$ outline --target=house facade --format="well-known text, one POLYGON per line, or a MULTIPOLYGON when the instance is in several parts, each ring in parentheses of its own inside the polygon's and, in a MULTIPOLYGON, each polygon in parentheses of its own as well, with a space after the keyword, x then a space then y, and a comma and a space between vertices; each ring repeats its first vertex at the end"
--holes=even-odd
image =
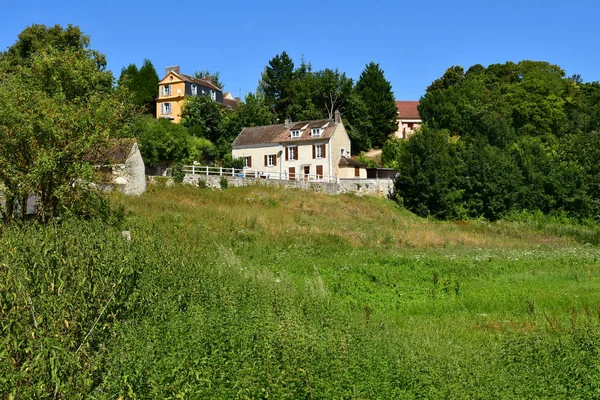
POLYGON ((199 79, 181 73, 179 66, 166 67, 166 75, 159 83, 156 105, 156 112, 157 118, 167 118, 176 123, 180 123, 182 106, 186 97, 195 96, 210 96, 211 100, 221 104, 224 104, 222 89, 213 84, 211 79, 207 77, 199 79))
POLYGON ((405 139, 414 133, 415 130, 421 127, 422 121, 418 109, 419 101, 396 101, 396 105, 398 112, 398 129, 395 135, 398 138, 405 139))
MULTIPOLYGON (((331 181, 341 177, 340 162, 345 169, 345 165, 342 159, 349 159, 351 155, 351 142, 341 119, 340 113, 336 111, 334 119, 294 122, 287 121, 283 124, 243 128, 232 144, 232 157, 237 158, 243 158, 246 169, 260 171, 262 176, 293 180, 322 181, 331 181)), ((349 174, 344 169, 344 175, 349 174)))

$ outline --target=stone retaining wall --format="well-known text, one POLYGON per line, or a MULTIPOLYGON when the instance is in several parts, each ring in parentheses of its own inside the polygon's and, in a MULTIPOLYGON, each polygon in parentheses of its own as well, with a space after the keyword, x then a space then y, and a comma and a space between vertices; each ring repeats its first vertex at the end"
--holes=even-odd
MULTIPOLYGON (((233 177, 223 175, 228 182, 228 186, 235 187, 254 185, 273 186, 288 188, 292 188, 315 191, 333 195, 337 195, 347 193, 352 193, 361 196, 391 197, 393 192, 393 180, 384 180, 356 179, 342 180, 338 183, 319 182, 279 180, 243 177, 233 177)), ((205 182, 207 187, 216 188, 220 188, 220 182, 221 176, 216 175, 186 174, 183 182, 197 186, 199 179, 205 182)))

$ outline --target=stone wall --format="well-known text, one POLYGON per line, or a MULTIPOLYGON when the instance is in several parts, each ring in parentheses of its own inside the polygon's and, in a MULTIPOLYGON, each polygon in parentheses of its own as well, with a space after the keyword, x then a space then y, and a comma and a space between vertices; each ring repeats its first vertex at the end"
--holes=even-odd
MULTIPOLYGON (((381 180, 355 179, 342 180, 338 183, 318 182, 303 181, 299 180, 295 181, 241 177, 224 176, 228 183, 228 187, 236 187, 254 185, 272 186, 308 190, 333 195, 337 195, 347 193, 352 193, 361 196, 391 197, 393 192, 393 180, 381 180)), ((199 180, 205 181, 207 187, 216 188, 220 188, 220 182, 221 176, 216 175, 186 174, 183 182, 197 186, 199 180)))

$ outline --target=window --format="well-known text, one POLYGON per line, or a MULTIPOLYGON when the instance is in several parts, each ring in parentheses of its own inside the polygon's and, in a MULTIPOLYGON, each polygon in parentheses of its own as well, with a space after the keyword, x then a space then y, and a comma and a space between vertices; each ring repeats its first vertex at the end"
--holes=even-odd
POLYGON ((191 92, 193 96, 196 96, 197 94, 197 85, 193 84, 191 86, 191 92))
POLYGON ((277 165, 277 158, 275 154, 264 155, 264 163, 265 167, 272 167, 277 165))
POLYGON ((301 133, 300 134, 300 130, 292 130, 291 133, 291 137, 294 138, 299 138, 301 133))
POLYGON ((325 158, 325 144, 319 144, 317 145, 313 145, 313 158, 319 159, 321 158, 325 158))
POLYGON ((341 156, 344 157, 345 155, 345 149, 343 148, 341 148, 341 156))
POLYGON ((298 160, 298 151, 297 146, 289 146, 287 147, 286 148, 286 161, 289 160, 298 160))
POLYGON ((171 85, 164 85, 166 86, 162 86, 162 95, 165 96, 170 96, 171 94, 171 85))
POLYGON ((321 129, 319 128, 312 128, 311 131, 311 136, 321 136, 321 129))
POLYGON ((210 91, 211 99, 212 101, 216 101, 216 91, 212 90, 210 91))
POLYGON ((171 103, 163 103, 161 106, 162 115, 163 114, 171 114, 172 110, 171 103))
POLYGON ((413 130, 414 128, 414 123, 407 123, 406 126, 407 124, 407 128, 413 130))
POLYGON ((243 157, 244 163, 244 168, 251 168, 252 166, 251 160, 251 156, 245 156, 243 157))

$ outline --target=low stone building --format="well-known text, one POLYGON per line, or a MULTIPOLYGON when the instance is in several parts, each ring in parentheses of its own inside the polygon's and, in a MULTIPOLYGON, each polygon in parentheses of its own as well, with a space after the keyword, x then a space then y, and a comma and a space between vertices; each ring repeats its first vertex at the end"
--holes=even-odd
POLYGON ((145 166, 135 138, 122 138, 120 139, 112 139, 107 142, 95 147, 84 159, 95 166, 99 181, 98 184, 102 185, 106 190, 116 189, 126 194, 133 195, 139 195, 146 191, 146 185, 145 166))

